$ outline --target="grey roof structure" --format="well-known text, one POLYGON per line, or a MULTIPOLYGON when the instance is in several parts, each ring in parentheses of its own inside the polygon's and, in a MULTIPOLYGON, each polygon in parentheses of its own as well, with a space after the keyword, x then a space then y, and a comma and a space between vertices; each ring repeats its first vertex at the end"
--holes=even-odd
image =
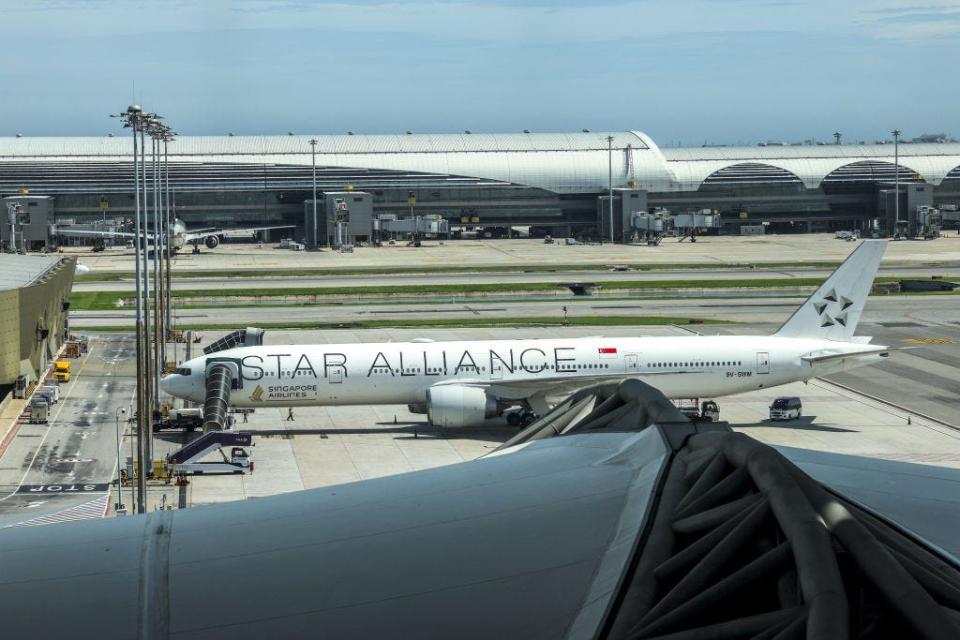
POLYGON ((0 254, 0 291, 22 288, 31 285, 43 278, 45 274, 63 259, 59 256, 24 255, 14 254, 0 254))
MULTIPOLYGON (((261 185, 270 168, 272 180, 286 180, 289 187, 306 185, 306 172, 312 163, 311 139, 316 139, 316 166, 337 172, 338 181, 355 176, 361 183, 372 171, 385 173, 374 177, 377 184, 421 186, 416 183, 432 176, 454 185, 458 180, 533 187, 560 194, 604 192, 608 185, 612 145, 612 179, 614 187, 632 186, 652 192, 696 191, 716 172, 746 164, 780 171, 809 188, 816 188, 837 169, 864 164, 873 180, 886 180, 884 171, 893 168, 894 150, 893 144, 714 147, 660 149, 649 136, 639 131, 620 132, 423 134, 387 135, 181 136, 168 145, 169 158, 175 169, 185 173, 177 178, 189 183, 192 177, 203 181, 208 188, 227 188, 236 171, 259 169, 261 185), (204 168, 219 172, 215 175, 204 175, 204 168)), ((19 187, 25 180, 34 191, 67 192, 110 192, 104 183, 111 170, 127 172, 133 147, 128 136, 109 137, 0 137, 0 189, 19 187)), ((901 143, 898 150, 902 176, 936 185, 948 177, 960 178, 960 143, 901 143)))

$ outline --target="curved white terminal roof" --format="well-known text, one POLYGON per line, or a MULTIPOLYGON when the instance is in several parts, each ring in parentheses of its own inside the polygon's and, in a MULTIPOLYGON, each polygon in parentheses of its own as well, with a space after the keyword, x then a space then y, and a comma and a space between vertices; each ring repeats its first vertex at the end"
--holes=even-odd
MULTIPOLYGON (((651 192, 696 191, 710 175, 725 168, 746 164, 768 165, 792 174, 808 188, 817 188, 832 171, 858 162, 893 163, 894 145, 848 145, 680 148, 660 150, 651 138, 640 131, 618 132, 489 134, 328 135, 316 136, 316 166, 326 168, 354 168, 468 177, 544 189, 556 193, 599 193, 607 189, 611 163, 613 187, 632 185, 651 192)), ((312 166, 310 136, 247 136, 179 137, 168 146, 170 162, 312 166)), ((81 163, 128 162, 133 147, 128 135, 109 138, 0 138, 0 163, 81 163)), ((909 176, 920 176, 930 184, 939 185, 951 171, 960 172, 960 144, 904 144, 899 145, 899 164, 909 176)))
MULTIPOLYGON (((623 186, 633 179, 639 188, 654 191, 670 191, 675 181, 658 149, 649 137, 638 131, 627 132, 498 134, 329 135, 316 137, 316 162, 319 167, 341 167, 392 170, 475 177, 544 189, 559 193, 597 192, 608 188, 609 144, 613 147, 613 185, 623 186)), ((269 164, 311 166, 311 136, 220 136, 216 137, 179 137, 168 146, 170 162, 269 164)), ((108 138, 0 138, 0 162, 23 161, 42 161, 46 162, 119 161, 129 159, 132 149, 130 137, 108 138)))
MULTIPOLYGON (((844 166, 859 162, 877 162, 894 163, 895 149, 893 144, 861 145, 785 146, 676 148, 662 150, 672 172, 676 177, 680 190, 696 190, 708 176, 722 169, 744 163, 758 163, 780 168, 795 175, 809 188, 818 188, 826 176, 844 166)), ((960 166, 960 144, 926 144, 904 143, 899 145, 898 164, 912 175, 919 175, 930 184, 939 185, 950 172, 960 166)))

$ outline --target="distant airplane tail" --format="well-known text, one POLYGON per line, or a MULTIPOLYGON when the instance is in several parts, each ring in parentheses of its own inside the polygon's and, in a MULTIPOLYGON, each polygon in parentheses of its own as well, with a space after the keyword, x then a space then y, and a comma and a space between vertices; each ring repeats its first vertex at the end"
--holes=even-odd
POLYGON ((801 337, 848 341, 852 339, 886 247, 886 240, 865 240, 795 312, 780 328, 775 335, 783 337, 801 337))

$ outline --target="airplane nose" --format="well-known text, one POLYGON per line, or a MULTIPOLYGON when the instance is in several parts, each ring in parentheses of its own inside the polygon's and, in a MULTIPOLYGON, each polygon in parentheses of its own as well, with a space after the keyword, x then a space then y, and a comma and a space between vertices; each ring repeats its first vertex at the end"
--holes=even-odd
POLYGON ((182 377, 177 374, 169 374, 161 379, 159 384, 161 389, 165 392, 172 395, 176 395, 174 391, 176 384, 175 378, 182 377))
POLYGON ((193 389, 193 381, 191 376, 176 373, 172 373, 162 378, 160 382, 160 388, 165 392, 175 397, 183 399, 190 399, 193 389))

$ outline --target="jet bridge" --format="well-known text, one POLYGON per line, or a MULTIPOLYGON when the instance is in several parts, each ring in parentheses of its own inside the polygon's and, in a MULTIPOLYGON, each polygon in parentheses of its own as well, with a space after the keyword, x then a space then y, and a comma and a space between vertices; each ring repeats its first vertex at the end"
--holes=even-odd
POLYGON ((216 362, 207 366, 206 379, 206 393, 203 412, 203 431, 207 432, 213 430, 218 431, 222 430, 226 421, 227 410, 231 390, 237 377, 237 368, 234 363, 224 362, 216 362))
MULTIPOLYGON (((206 374, 206 391, 203 414, 204 418, 203 431, 222 430, 225 424, 231 390, 239 388, 240 380, 238 363, 232 359, 212 357, 208 360, 206 374)), ((244 330, 235 331, 226 335, 204 348, 204 354, 214 356, 218 353, 240 346, 262 346, 265 332, 260 328, 249 327, 244 330)))
POLYGON ((226 335, 204 348, 203 352, 208 355, 227 350, 235 347, 244 346, 262 346, 265 332, 262 328, 248 327, 247 329, 235 331, 226 335))

